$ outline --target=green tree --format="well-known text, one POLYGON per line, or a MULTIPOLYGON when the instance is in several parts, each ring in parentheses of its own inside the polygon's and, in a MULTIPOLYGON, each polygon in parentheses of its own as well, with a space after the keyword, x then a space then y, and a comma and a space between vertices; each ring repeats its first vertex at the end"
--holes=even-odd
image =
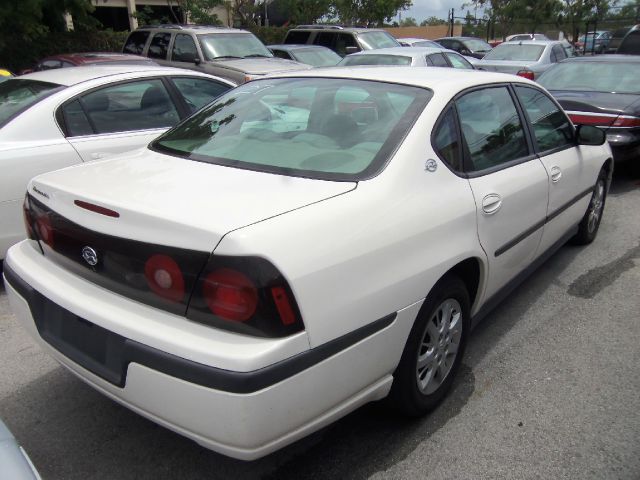
POLYGON ((399 25, 402 27, 414 27, 418 26, 418 25, 415 18, 411 17, 407 17, 403 19, 402 19, 399 25))
POLYGON ((327 16, 331 10, 332 0, 281 0, 276 2, 279 11, 287 12, 287 15, 291 23, 299 25, 304 24, 312 24, 327 16))
POLYGON ((420 23, 420 26, 433 26, 445 24, 448 22, 444 19, 443 19, 433 16, 431 16, 424 20, 420 23))
MULTIPOLYGON (((213 9, 224 4, 223 0, 173 0, 178 5, 185 16, 188 23, 214 25, 219 25, 222 23, 215 13, 211 13, 213 9)), ((167 2, 170 4, 173 2, 169 1, 167 2)))
POLYGON ((372 26, 381 26, 396 16, 399 11, 408 9, 412 4, 412 0, 334 0, 331 13, 343 23, 350 24, 372 26))

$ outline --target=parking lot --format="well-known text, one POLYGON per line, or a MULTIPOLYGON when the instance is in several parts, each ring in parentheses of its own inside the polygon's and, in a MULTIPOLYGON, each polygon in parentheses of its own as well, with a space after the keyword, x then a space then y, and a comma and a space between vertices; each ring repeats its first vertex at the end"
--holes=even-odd
POLYGON ((640 182, 623 173, 616 173, 598 238, 586 248, 566 246, 525 282, 474 331, 454 390, 436 411, 422 419, 409 421, 389 412, 383 404, 370 404, 306 439, 255 462, 243 463, 215 454, 127 410, 91 389, 40 351, 11 314, 3 287, 0 294, 0 414, 24 447, 45 479, 166 478, 548 478, 636 479, 640 477, 640 376, 637 369, 640 362, 640 182))

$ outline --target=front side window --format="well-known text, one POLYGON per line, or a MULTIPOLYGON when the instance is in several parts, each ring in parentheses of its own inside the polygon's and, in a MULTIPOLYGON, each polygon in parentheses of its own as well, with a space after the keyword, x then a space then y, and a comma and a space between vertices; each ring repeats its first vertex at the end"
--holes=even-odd
POLYGON ((63 88, 61 85, 45 82, 13 78, 0 83, 0 127, 4 126, 10 119, 37 103, 49 95, 63 88))
POLYGON ((172 34, 166 33, 156 33, 152 39, 149 47, 148 54, 148 58, 166 59, 167 55, 168 47, 170 40, 172 34))
POLYGON ((346 55, 347 51, 346 52, 347 47, 356 47, 359 51, 360 49, 352 35, 346 34, 338 34, 336 38, 335 46, 334 48, 338 55, 346 55))
POLYGON ((334 48, 334 42, 337 35, 332 32, 319 32, 315 38, 314 44, 320 45, 333 50, 334 48))
POLYGON ((201 108, 212 101, 217 97, 231 88, 230 86, 210 80, 201 78, 185 77, 177 77, 171 79, 173 83, 186 101, 191 113, 201 108))
POLYGON ((143 51, 150 32, 146 31, 137 31, 130 34, 123 48, 123 53, 141 55, 143 51))
POLYGON ((254 81, 231 90, 153 143, 152 148, 167 154, 192 160, 238 168, 311 178, 352 181, 367 178, 379 172, 431 97, 429 89, 361 80, 317 78, 280 78, 254 81))
POLYGON ((284 43, 289 44, 306 44, 311 32, 307 31, 290 30, 287 34, 284 43))
POLYGON ((217 33, 210 34, 198 35, 201 47, 205 56, 209 60, 214 60, 218 58, 246 58, 273 57, 271 53, 259 39, 250 33, 227 33, 225 34, 217 33))
POLYGON ((493 87, 470 92, 457 99, 456 104, 463 137, 468 151, 470 163, 467 170, 478 171, 499 166, 524 157, 529 154, 522 124, 514 103, 507 87, 493 87))
POLYGON ((96 132, 100 134, 151 129, 165 128, 175 125, 179 120, 179 115, 168 93, 160 80, 154 79, 126 83, 100 89, 80 97, 81 104, 96 132))
POLYGON ((194 63, 198 56, 198 54, 194 40, 190 35, 182 34, 177 34, 175 38, 172 50, 172 61, 194 63))
POLYGON ((548 150, 557 149, 574 146, 574 140, 573 129, 567 117, 546 94, 536 89, 528 87, 517 86, 516 89, 518 95, 531 123, 539 150, 543 152, 548 150))

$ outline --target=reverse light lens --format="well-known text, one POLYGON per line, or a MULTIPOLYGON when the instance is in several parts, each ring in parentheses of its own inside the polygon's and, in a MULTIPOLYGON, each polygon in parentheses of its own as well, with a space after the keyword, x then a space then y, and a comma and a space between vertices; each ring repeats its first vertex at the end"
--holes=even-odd
POLYGON ((145 278, 149 287, 154 293, 163 298, 172 302, 179 302, 184 299, 185 291, 185 284, 184 277, 177 263, 172 258, 167 255, 154 255, 147 260, 145 264, 144 273, 145 278))
POLYGON ((521 70, 519 71, 518 71, 517 75, 530 80, 534 80, 535 78, 535 73, 529 70, 521 70))
POLYGON ((52 224, 50 219, 48 215, 44 214, 39 216, 36 220, 35 224, 36 226, 36 233, 40 240, 42 241, 50 247, 54 249, 54 233, 52 224))
POLYGON ((256 287, 250 279, 242 273, 228 268, 222 268, 209 273, 206 277, 203 286, 203 294, 207 305, 213 314, 228 320, 242 322, 249 320, 255 313, 258 303, 258 295, 256 287))

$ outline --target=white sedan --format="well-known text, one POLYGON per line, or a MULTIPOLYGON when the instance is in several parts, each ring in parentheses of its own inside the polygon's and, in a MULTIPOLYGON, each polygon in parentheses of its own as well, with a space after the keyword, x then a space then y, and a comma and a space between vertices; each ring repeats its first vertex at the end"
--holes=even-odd
POLYGON ((575 128, 553 98, 540 86, 516 76, 463 70, 371 67, 319 69, 252 81, 230 91, 137 153, 38 176, 30 182, 25 204, 25 219, 30 238, 9 249, 4 271, 7 293, 17 318, 53 357, 94 388, 144 416, 211 449, 241 459, 256 459, 303 437, 368 402, 389 396, 408 415, 421 415, 435 407, 449 389, 460 364, 471 328, 530 272, 567 241, 590 243, 598 231, 612 170, 611 151, 601 130, 588 126, 575 128))
POLYGON ((28 181, 37 174, 101 158, 142 147, 195 110, 234 86, 231 82, 194 71, 155 66, 122 65, 118 66, 92 66, 43 71, 10 79, 0 84, 0 262, 4 258, 8 247, 25 237, 22 216, 21 205, 28 181))
POLYGON ((454 51, 439 47, 398 47, 370 50, 366 50, 348 55, 342 59, 338 66, 350 66, 373 65, 384 66, 382 65, 425 67, 430 66, 465 69, 474 69, 472 63, 465 57, 454 51))

